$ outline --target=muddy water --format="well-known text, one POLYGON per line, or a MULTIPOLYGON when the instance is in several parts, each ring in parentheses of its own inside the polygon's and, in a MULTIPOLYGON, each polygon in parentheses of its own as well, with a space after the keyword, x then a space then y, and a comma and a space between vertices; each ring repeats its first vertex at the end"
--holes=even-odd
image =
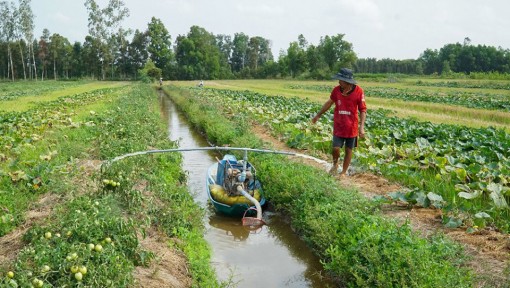
MULTIPOLYGON (((267 224, 257 231, 251 231, 241 225, 241 220, 217 215, 206 201, 208 200, 205 188, 205 178, 208 167, 216 161, 220 156, 214 152, 208 151, 195 151, 191 152, 183 152, 183 167, 189 175, 188 185, 197 202, 208 209, 205 221, 206 231, 205 237, 212 248, 212 264, 216 271, 220 281, 230 281, 236 287, 334 287, 338 285, 324 277, 325 273, 322 269, 319 260, 293 232, 288 224, 283 222, 281 217, 277 214, 265 211, 263 217, 267 224)), ((182 114, 176 110, 175 106, 165 95, 160 95, 163 114, 168 118, 170 140, 177 140, 181 148, 203 147, 210 146, 201 135, 193 131, 182 114)), ((257 157, 254 152, 248 157, 257 157)))

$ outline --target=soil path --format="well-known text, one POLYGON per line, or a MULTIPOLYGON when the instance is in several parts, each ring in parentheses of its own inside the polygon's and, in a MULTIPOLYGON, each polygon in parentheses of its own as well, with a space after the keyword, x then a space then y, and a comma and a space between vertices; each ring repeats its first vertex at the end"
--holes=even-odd
MULTIPOLYGON (((477 275, 477 287, 509 287, 510 279, 507 271, 510 261, 510 236, 488 229, 481 230, 475 233, 469 234, 463 229, 453 229, 445 228, 441 221, 441 210, 425 208, 409 207, 403 203, 382 206, 382 214, 386 217, 395 219, 403 222, 408 220, 413 230, 426 237, 438 233, 442 233, 464 246, 466 252, 471 258, 469 265, 477 275)), ((391 182, 377 175, 363 172, 354 174, 347 177, 335 177, 340 185, 354 187, 366 197, 371 198, 377 195, 387 195, 388 193, 405 189, 399 185, 391 182)), ((278 139, 272 136, 269 130, 259 125, 253 124, 255 134, 266 143, 279 150, 292 151, 296 153, 306 154, 306 151, 291 149, 278 139)), ((315 161, 293 156, 293 160, 308 164, 327 171, 331 165, 326 166, 315 161)), ((331 161, 331 155, 319 155, 321 159, 331 161)))

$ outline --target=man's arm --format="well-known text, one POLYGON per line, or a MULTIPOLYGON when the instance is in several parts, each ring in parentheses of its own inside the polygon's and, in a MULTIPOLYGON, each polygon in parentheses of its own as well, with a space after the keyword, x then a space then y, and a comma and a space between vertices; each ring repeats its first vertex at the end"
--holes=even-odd
POLYGON ((312 120, 312 124, 315 124, 322 115, 327 111, 328 111, 334 102, 330 99, 322 106, 322 107, 320 111, 318 113, 312 120))
POLYGON ((366 115, 366 111, 362 111, 364 112, 360 112, 360 127, 359 134, 360 138, 363 138, 365 136, 365 132, 364 130, 366 115))

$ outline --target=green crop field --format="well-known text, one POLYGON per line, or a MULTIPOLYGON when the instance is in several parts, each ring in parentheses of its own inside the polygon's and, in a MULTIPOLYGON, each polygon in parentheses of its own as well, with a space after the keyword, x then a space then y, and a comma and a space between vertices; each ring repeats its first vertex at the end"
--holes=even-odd
MULTIPOLYGON (((508 203, 510 192, 510 136, 502 127, 508 130, 508 125, 498 121, 498 125, 482 126, 481 122, 473 123, 475 115, 494 112, 483 105, 479 108, 469 108, 452 104, 438 104, 434 100, 418 102, 414 99, 408 103, 419 104, 427 111, 427 117, 423 117, 422 110, 408 104, 405 99, 389 100, 407 104, 409 117, 401 117, 392 110, 391 102, 380 102, 385 109, 371 109, 368 114, 367 125, 367 138, 362 140, 360 147, 357 151, 357 160, 363 168, 383 175, 413 189, 411 192, 393 196, 424 206, 448 207, 468 212, 468 216, 452 215, 444 220, 448 225, 457 227, 468 222, 471 226, 484 227, 489 224, 508 233, 510 217, 508 203), (459 125, 441 108, 447 106, 449 111, 457 111, 464 124, 469 122, 469 126, 459 125), (429 201, 436 193, 438 197, 436 203, 429 201), (435 123, 429 122, 432 115, 435 123)), ((329 153, 332 111, 316 125, 311 125, 310 120, 322 106, 320 100, 328 98, 329 93, 325 84, 309 83, 300 84, 277 81, 267 81, 268 85, 264 85, 264 81, 220 81, 211 83, 210 88, 188 88, 202 97, 216 103, 220 103, 227 114, 243 115, 271 128, 281 139, 285 139, 290 147, 329 153), (312 92, 317 97, 313 98, 310 94, 302 95, 299 91, 312 92), (282 87, 287 88, 283 93, 282 87)), ((380 98, 373 100, 374 96, 367 96, 369 108, 372 101, 377 102, 380 98)), ((510 113, 498 111, 503 116, 510 117, 510 113)), ((179 82, 178 86, 185 87, 187 83, 179 82)), ((411 89, 407 85, 405 90, 411 89)))
MULTIPOLYGON (((357 169, 379 174, 409 188, 376 199, 382 204, 397 201, 408 203, 409 207, 430 207, 443 210, 442 222, 445 227, 465 229, 466 233, 480 233, 487 228, 509 233, 509 154, 508 113, 506 107, 508 92, 502 89, 472 87, 467 84, 461 87, 424 87, 419 80, 407 80, 402 83, 367 82, 367 91, 376 91, 373 95, 366 95, 369 108, 366 131, 367 137, 362 140, 355 157, 357 169), (465 104, 474 101, 472 97, 482 97, 472 105, 465 104), (381 91, 389 92, 384 97, 376 94, 381 91)), ((310 125, 310 120, 317 112, 327 98, 335 82, 242 80, 238 81, 208 81, 203 88, 195 87, 196 83, 183 81, 173 82, 169 94, 181 94, 175 100, 182 105, 193 123, 202 128, 212 143, 220 145, 231 145, 244 136, 238 135, 238 130, 221 133, 227 123, 256 123, 270 129, 272 134, 286 142, 288 147, 303 149, 308 153, 320 155, 328 154, 330 149, 332 111, 316 125, 310 125), (202 112, 216 110, 228 120, 202 112), (224 124, 214 125, 210 119, 224 124), (215 126, 212 130, 206 129, 211 125, 215 126)), ((294 195, 308 195, 314 188, 325 192, 325 188, 314 187, 307 182, 320 183, 325 180, 311 176, 302 182, 303 172, 299 171, 300 178, 293 177, 285 178, 286 182, 297 182, 306 187, 302 189, 287 183, 282 185, 284 191, 300 190, 294 195)), ((309 218, 302 223, 305 237, 314 238, 316 234, 335 233, 311 229, 306 225, 311 225, 309 218)), ((311 211, 301 211, 319 222, 334 224, 311 211)), ((294 210, 296 206, 286 203, 282 209, 294 210)), ((348 238, 349 231, 342 231, 340 238, 348 238)), ((326 200, 326 207, 339 200, 326 200)), ((324 239, 317 239, 315 243, 319 247, 324 239)), ((338 249, 354 249, 339 244, 338 249)), ((298 199, 299 206, 304 203, 305 199, 298 199)), ((336 262, 330 256, 323 256, 330 261, 336 262)), ((278 185, 271 177, 271 186, 278 185)), ((276 190, 276 198, 283 196, 276 190)), ((372 285, 378 286, 376 282, 368 282, 372 285)))
MULTIPOLYGON (((372 82, 361 79, 358 84, 365 90, 367 105, 373 109, 381 108, 391 110, 393 115, 403 118, 412 117, 422 121, 437 123, 465 125, 471 127, 485 127, 492 126, 510 131, 510 89, 499 89, 489 88, 495 85, 499 87, 506 87, 504 81, 488 81, 487 88, 478 83, 484 83, 479 80, 463 80, 462 84, 472 82, 474 87, 477 83, 481 88, 465 88, 468 84, 457 87, 443 87, 425 86, 420 83, 444 83, 438 80, 430 80, 410 79, 406 78, 397 83, 389 82, 372 82)), ((332 88, 338 83, 334 80, 330 81, 290 81, 268 80, 222 80, 220 81, 206 81, 206 87, 219 89, 240 90, 248 90, 275 96, 297 97, 315 102, 322 103, 326 101, 332 88)), ((197 83, 188 81, 171 82, 178 87, 192 87, 197 83)))
POLYGON ((131 159, 105 166, 105 161, 133 151, 145 150, 149 147, 172 148, 177 144, 168 141, 166 128, 161 119, 157 93, 152 86, 121 82, 49 82, 7 83, 1 85, 2 96, 8 98, 0 101, 0 193, 0 287, 132 287, 138 279, 134 275, 135 268, 142 269, 154 260, 155 253, 142 245, 140 236, 156 230, 161 240, 180 239, 172 248, 164 246, 168 255, 185 255, 181 261, 189 272, 189 284, 197 287, 220 287, 209 264, 209 248, 203 238, 203 227, 199 216, 203 212, 182 184, 185 174, 180 168, 180 158, 177 154, 138 159, 131 159))
MULTIPOLYGON (((141 245, 138 236, 152 229, 162 233, 174 252, 183 257, 190 275, 191 287, 228 287, 229 283, 218 283, 210 264, 210 251, 203 237, 202 212, 185 187, 186 174, 180 168, 181 158, 177 154, 135 158, 100 169, 102 163, 119 155, 154 148, 174 148, 178 144, 168 140, 158 105, 158 96, 153 86, 129 82, 48 82, 3 83, 0 87, 0 239, 0 252, 6 255, 0 263, 0 286, 28 287, 132 287, 135 283, 134 270, 153 262, 155 254, 141 245), (34 211, 46 211, 45 217, 33 218, 34 211), (16 246, 6 240, 16 236, 16 246)), ((361 141, 353 163, 357 170, 381 175, 408 188, 376 199, 367 199, 351 188, 343 187, 325 172, 303 164, 296 164, 283 157, 258 157, 254 160, 267 187, 267 196, 277 209, 289 216, 293 227, 320 257, 326 271, 353 287, 473 287, 480 279, 466 263, 466 256, 461 246, 438 234, 425 238, 406 225, 382 217, 379 212, 381 205, 398 201, 407 203, 409 207, 429 207, 442 210, 443 226, 462 229, 467 233, 480 233, 487 229, 509 233, 510 168, 510 113, 507 109, 510 93, 504 82, 474 80, 453 82, 404 78, 394 82, 360 78, 359 84, 366 90, 369 111, 366 125, 367 138, 361 141)), ((223 80, 205 82, 205 87, 196 87, 197 82, 186 81, 166 82, 163 89, 187 116, 189 121, 206 135, 212 144, 257 148, 272 148, 250 133, 250 123, 265 126, 290 148, 297 148, 315 156, 329 154, 332 124, 331 111, 314 126, 309 123, 328 97, 336 81, 223 80)))

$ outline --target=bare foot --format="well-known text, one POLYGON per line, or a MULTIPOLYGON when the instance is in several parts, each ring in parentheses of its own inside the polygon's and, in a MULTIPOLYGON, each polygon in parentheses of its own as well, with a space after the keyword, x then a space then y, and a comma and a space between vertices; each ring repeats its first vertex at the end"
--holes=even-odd
POLYGON ((343 172, 339 174, 339 178, 347 178, 347 174, 344 172, 343 172))

